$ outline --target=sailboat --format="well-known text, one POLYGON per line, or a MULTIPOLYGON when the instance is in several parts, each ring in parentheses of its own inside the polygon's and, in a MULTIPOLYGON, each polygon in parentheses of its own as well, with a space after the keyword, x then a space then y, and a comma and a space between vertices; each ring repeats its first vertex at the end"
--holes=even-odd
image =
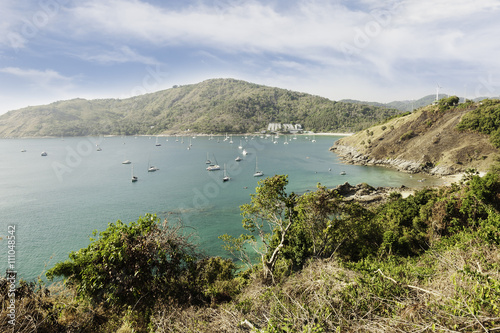
POLYGON ((287 137, 285 134, 285 140, 284 144, 287 145, 288 144, 287 137))
POLYGON ((214 155, 214 159, 215 163, 211 163, 206 169, 206 170, 211 171, 213 171, 220 170, 220 166, 217 163, 217 161, 214 155))
POLYGON ((154 166, 155 165, 150 165, 149 160, 148 161, 148 172, 154 172, 158 170, 160 169, 154 166))
POLYGON ((207 164, 211 164, 212 163, 209 159, 209 154, 207 151, 207 156, 205 164, 206 163, 207 164))
POLYGON ((156 140, 155 146, 161 146, 161 145, 158 141, 158 137, 157 135, 156 140))
POLYGON ((253 175, 255 177, 259 177, 264 175, 263 172, 258 170, 257 157, 256 155, 256 160, 255 171, 253 175))
POLYGON ((136 182, 138 179, 138 177, 136 176, 134 176, 133 168, 133 164, 132 166, 132 170, 131 168, 132 172, 131 170, 132 175, 131 176, 131 180, 132 182, 136 182))
POLYGON ((230 179, 230 178, 226 173, 226 164, 224 164, 224 173, 223 182, 229 181, 230 179))
POLYGON ((243 149, 242 145, 242 141, 240 139, 240 145, 239 143, 238 149, 243 149))

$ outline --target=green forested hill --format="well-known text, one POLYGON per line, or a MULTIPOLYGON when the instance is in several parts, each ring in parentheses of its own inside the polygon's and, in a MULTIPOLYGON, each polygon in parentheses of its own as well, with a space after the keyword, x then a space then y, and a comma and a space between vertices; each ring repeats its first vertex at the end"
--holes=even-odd
POLYGON ((398 110, 343 102, 337 102, 317 96, 230 79, 212 79, 197 84, 187 85, 126 99, 104 99, 94 100, 76 99, 56 102, 48 105, 30 107, 8 112, 0 117, 0 137, 51 136, 106 135, 125 135, 175 133, 188 130, 199 133, 240 133, 264 130, 269 122, 294 123, 301 124, 304 129, 318 132, 327 131, 358 131, 402 111, 398 110))

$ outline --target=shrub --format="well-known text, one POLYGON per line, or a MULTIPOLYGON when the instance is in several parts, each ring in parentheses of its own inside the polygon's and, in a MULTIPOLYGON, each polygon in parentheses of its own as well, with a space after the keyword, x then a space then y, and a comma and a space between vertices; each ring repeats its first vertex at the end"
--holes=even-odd
POLYGON ((500 100, 484 100, 478 108, 469 112, 463 116, 460 122, 457 126, 457 129, 464 131, 469 130, 489 135, 491 144, 500 149, 500 100))
POLYGON ((114 306, 131 305, 140 308, 155 302, 158 298, 170 296, 175 298, 182 302, 192 297, 189 286, 182 285, 180 279, 196 262, 201 256, 195 252, 195 247, 189 240, 189 236, 181 234, 181 225, 169 225, 166 220, 161 225, 159 219, 154 215, 147 215, 127 225, 119 221, 110 224, 106 230, 99 233, 95 230, 88 247, 70 253, 69 260, 57 263, 54 267, 47 271, 46 276, 50 279, 59 276, 65 277, 68 284, 76 287, 78 296, 89 300, 93 303, 114 306))
POLYGON ((451 97, 441 99, 438 103, 439 109, 440 111, 444 111, 450 109, 450 107, 456 106, 458 104, 459 100, 460 99, 456 96, 449 96, 451 97))
POLYGON ((408 140, 414 137, 415 135, 414 131, 412 130, 409 131, 405 133, 400 137, 400 141, 403 141, 408 140))

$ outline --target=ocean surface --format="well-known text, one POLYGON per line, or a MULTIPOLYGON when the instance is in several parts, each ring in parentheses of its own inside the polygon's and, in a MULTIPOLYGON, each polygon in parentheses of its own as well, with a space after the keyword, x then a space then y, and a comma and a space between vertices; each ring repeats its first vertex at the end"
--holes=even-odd
MULTIPOLYGON (((172 221, 180 220, 194 232, 201 249, 209 255, 228 256, 217 236, 227 233, 236 236, 243 232, 239 206, 250 201, 250 195, 263 177, 253 177, 257 162, 265 177, 285 173, 290 177, 287 190, 302 193, 315 190, 317 183, 331 187, 347 182, 354 184, 365 182, 375 186, 424 186, 416 177, 384 168, 347 165, 341 164, 336 155, 328 150, 340 136, 296 136, 269 138, 233 136, 231 144, 221 136, 173 137, 90 137, 34 139, 0 139, 0 275, 8 268, 7 255, 9 250, 7 240, 9 226, 15 226, 15 250, 14 267, 20 277, 31 281, 59 261, 66 260, 70 252, 87 246, 93 230, 103 231, 109 223, 119 220, 128 223, 149 212, 172 221), (221 171, 206 171, 207 153, 209 159, 221 166, 221 171), (231 181, 222 182, 224 163, 231 181), (160 169, 155 172, 147 172, 149 164, 160 169), (132 171, 139 180, 131 183, 132 171), (244 156, 239 142, 249 154, 244 156), (128 159, 133 164, 121 164, 128 159), (239 162, 234 161, 237 156, 243 159, 239 162), (40 156, 45 151, 48 156, 40 156)), ((430 178, 424 185, 429 185, 434 181, 430 178)))

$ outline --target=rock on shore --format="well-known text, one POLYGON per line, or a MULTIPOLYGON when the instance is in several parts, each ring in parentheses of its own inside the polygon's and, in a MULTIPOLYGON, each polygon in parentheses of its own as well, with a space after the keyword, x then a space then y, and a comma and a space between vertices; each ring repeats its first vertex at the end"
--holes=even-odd
POLYGON ((406 197, 414 193, 413 189, 405 187, 403 184, 400 188, 388 187, 379 187, 375 188, 365 183, 358 184, 353 186, 347 182, 337 186, 334 190, 345 199, 342 200, 349 202, 350 201, 355 201, 363 205, 369 205, 382 203, 386 201, 390 194, 394 192, 399 193, 404 197, 406 197))

